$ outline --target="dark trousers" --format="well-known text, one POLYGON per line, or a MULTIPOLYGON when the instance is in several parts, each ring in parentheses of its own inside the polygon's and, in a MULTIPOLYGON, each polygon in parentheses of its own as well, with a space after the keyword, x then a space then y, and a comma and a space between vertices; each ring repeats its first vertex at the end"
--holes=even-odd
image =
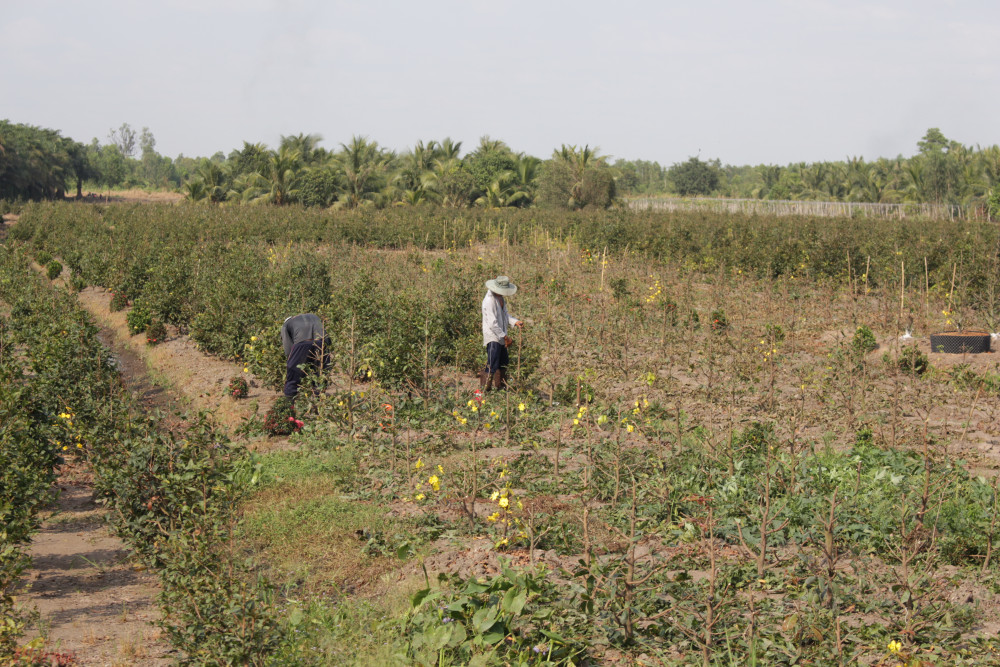
POLYGON ((298 392, 299 385, 305 376, 305 372, 299 366, 306 365, 316 371, 322 371, 325 367, 329 355, 325 355, 320 341, 304 341, 293 346, 287 360, 286 373, 286 380, 283 394, 289 398, 294 398, 298 392))
POLYGON ((487 373, 494 373, 502 368, 506 369, 509 364, 509 354, 507 348, 503 343, 495 342, 491 342, 486 345, 487 357, 487 362, 486 369, 487 373))

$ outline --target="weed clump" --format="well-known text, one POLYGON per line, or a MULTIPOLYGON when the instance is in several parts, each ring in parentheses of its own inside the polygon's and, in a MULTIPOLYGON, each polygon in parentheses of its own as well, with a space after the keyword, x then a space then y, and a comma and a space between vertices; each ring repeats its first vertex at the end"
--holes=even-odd
POLYGON ((711 323, 710 327, 713 333, 722 334, 729 328, 729 322, 725 313, 720 309, 712 310, 711 317, 711 323))

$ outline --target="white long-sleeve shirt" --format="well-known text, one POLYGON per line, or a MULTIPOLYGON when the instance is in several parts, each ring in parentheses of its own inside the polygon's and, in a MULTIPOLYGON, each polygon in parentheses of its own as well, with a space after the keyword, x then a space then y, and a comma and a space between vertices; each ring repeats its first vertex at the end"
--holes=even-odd
POLYGON ((515 325, 520 321, 510 315, 506 307, 506 298, 501 306, 500 300, 493 293, 488 291, 482 303, 482 323, 484 346, 492 342, 504 343, 510 327, 515 325))

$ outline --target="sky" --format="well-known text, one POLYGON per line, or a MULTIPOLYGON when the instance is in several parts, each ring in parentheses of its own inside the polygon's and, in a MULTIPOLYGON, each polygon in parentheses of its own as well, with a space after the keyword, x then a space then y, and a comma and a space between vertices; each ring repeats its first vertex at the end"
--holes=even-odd
POLYGON ((513 150, 545 158, 562 145, 598 147, 604 156, 675 164, 694 156, 733 165, 789 163, 914 155, 918 140, 933 126, 948 138, 973 147, 1000 144, 1000 3, 993 0, 621 0, 594 2, 587 0, 425 0, 418 2, 319 0, 0 0, 0 119, 53 129, 78 141, 108 143, 109 131, 125 122, 137 131, 149 127, 161 155, 207 156, 240 148, 244 141, 278 147, 282 136, 318 133, 331 151, 360 134, 400 153, 420 141, 454 139, 469 153, 484 135, 505 141, 513 150))

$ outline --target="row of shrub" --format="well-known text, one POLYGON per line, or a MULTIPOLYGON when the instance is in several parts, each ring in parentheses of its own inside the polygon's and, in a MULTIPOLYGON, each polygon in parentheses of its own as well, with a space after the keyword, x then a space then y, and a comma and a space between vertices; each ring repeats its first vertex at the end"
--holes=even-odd
POLYGON ((987 321, 1000 320, 1000 280, 996 229, 973 221, 827 219, 742 217, 703 212, 671 213, 596 212, 399 210, 326 212, 288 207, 272 209, 147 205, 85 205, 64 203, 27 205, 10 238, 29 244, 36 257, 56 256, 71 269, 74 288, 95 285, 114 291, 113 307, 131 306, 146 319, 178 326, 209 352, 233 359, 249 357, 250 369, 277 387, 283 370, 283 356, 277 344, 280 323, 297 312, 318 312, 327 321, 342 369, 398 387, 423 387, 429 365, 471 369, 480 352, 476 303, 482 281, 501 271, 499 266, 431 260, 417 253, 408 254, 409 272, 390 267, 376 258, 407 248, 446 250, 498 240, 519 245, 566 243, 615 254, 642 253, 679 271, 739 270, 768 277, 781 276, 844 280, 849 274, 855 286, 897 285, 902 278, 917 287, 941 285, 959 302, 985 312, 987 321))
POLYGON ((53 289, 32 273, 25 258, 9 248, 0 248, 0 301, 9 305, 10 316, 0 322, 0 510, 5 528, 0 535, 0 602, 4 620, 0 628, 0 656, 10 656, 23 629, 10 598, 26 563, 22 548, 38 524, 36 509, 50 499, 55 468, 65 457, 81 457, 93 468, 96 495, 107 506, 113 527, 161 577, 162 624, 173 644, 197 664, 261 664, 282 642, 283 632, 272 606, 272 590, 229 546, 236 506, 255 481, 256 465, 243 449, 233 445, 202 416, 182 432, 170 432, 144 413, 122 384, 112 359, 97 338, 97 331, 69 293, 53 289))

